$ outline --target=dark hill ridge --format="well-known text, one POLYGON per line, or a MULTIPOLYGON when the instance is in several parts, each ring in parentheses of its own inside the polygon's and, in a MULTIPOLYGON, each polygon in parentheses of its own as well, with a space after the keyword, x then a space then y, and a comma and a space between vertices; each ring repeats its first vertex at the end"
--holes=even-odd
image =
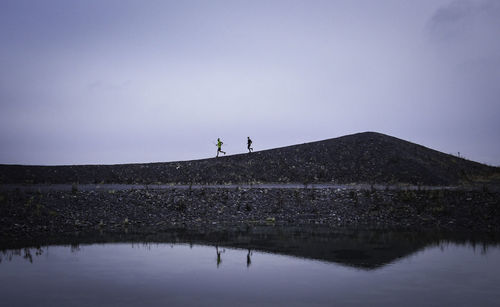
POLYGON ((373 132, 365 132, 321 141, 244 154, 199 160, 177 162, 138 164, 104 165, 46 166, 0 165, 0 183, 172 183, 189 184, 254 183, 258 182, 267 183, 377 183, 381 184, 402 183, 430 185, 452 185, 465 184, 497 178, 500 173, 500 169, 453 156, 393 137, 373 132))

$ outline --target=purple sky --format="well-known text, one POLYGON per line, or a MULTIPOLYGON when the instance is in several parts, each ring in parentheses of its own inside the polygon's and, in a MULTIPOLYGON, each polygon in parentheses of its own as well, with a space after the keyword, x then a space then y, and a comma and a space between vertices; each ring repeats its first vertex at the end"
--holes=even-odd
POLYGON ((101 164, 185 160, 212 157, 217 152, 213 142, 220 137, 228 154, 245 152, 247 135, 254 139, 254 149, 259 150, 325 139, 363 131, 378 131, 449 153, 460 153, 468 159, 500 166, 500 1, 496 0, 276 1, 202 1, 0 0, 0 163, 33 164, 101 164))

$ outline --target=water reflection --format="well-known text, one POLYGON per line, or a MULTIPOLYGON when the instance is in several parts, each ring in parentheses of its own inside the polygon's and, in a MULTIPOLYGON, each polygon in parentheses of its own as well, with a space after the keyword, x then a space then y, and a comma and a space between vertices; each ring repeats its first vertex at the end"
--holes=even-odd
MULTIPOLYGON (((191 232, 184 229, 165 233, 133 236, 120 234, 116 237, 112 236, 93 235, 65 238, 53 244, 64 245, 68 243, 71 253, 78 253, 81 249, 81 244, 87 244, 113 242, 130 242, 132 248, 141 247, 150 250, 166 243, 172 248, 178 243, 187 243, 191 250, 195 244, 202 245, 210 245, 215 247, 215 262, 218 269, 221 265, 227 248, 246 249, 246 267, 251 268, 253 251, 266 252, 322 261, 331 262, 366 270, 378 269, 400 259, 404 259, 426 248, 437 247, 443 251, 447 245, 454 244, 463 245, 482 255, 487 255, 489 249, 498 247, 500 240, 495 234, 426 233, 383 231, 377 231, 311 228, 292 228, 256 227, 244 229, 217 231, 191 232)), ((18 255, 32 264, 35 257, 43 254, 48 251, 50 244, 42 248, 43 243, 35 247, 7 248, 0 249, 0 264, 6 260, 10 261, 18 255)))
MULTIPOLYGON (((32 264, 33 262, 33 254, 37 257, 43 255, 45 250, 47 254, 51 246, 46 246, 44 247, 27 248, 19 249, 15 249, 5 250, 1 251, 0 256, 0 263, 5 260, 10 261, 16 256, 22 258, 28 262, 32 264)), ((131 248, 142 248, 146 250, 150 251, 155 248, 163 248, 163 244, 157 243, 144 242, 142 243, 131 243, 131 248)), ((221 254, 225 253, 226 249, 219 249, 218 245, 215 246, 216 254, 216 265, 218 269, 222 262, 221 254)), ((253 254, 252 250, 249 247, 246 254, 246 267, 248 268, 251 266, 252 262, 251 258, 253 254)), ((71 253, 79 253, 82 249, 81 245, 77 244, 72 244, 68 247, 71 253)), ((193 243, 190 243, 188 248, 193 249, 193 243)), ((174 248, 175 244, 169 244, 170 248, 174 248)))
POLYGON ((212 245, 201 245, 197 243, 143 242, 92 244, 70 244, 63 246, 37 247, 5 250, 1 253, 4 261, 0 265, 0 294, 2 306, 222 306, 330 306, 334 305, 407 306, 496 306, 500 297, 500 246, 493 244, 478 244, 478 240, 460 243, 442 240, 428 245, 411 254, 375 268, 349 265, 344 262, 320 261, 285 255, 297 252, 291 241, 287 241, 287 249, 278 254, 250 247, 236 248, 228 246, 226 242, 217 242, 212 245))
MULTIPOLYGON (((26 262, 33 263, 33 260, 37 257, 49 252, 50 246, 16 249, 8 249, 0 251, 0 263, 7 261, 11 261, 16 257, 24 259, 26 262)), ((451 241, 441 241, 436 243, 430 244, 423 249, 426 249, 436 247, 443 253, 449 246, 463 246, 467 249, 471 249, 473 253, 482 256, 488 256, 488 251, 492 248, 499 248, 499 244, 490 243, 464 242, 459 243, 451 241)), ((130 248, 140 248, 151 251, 152 249, 159 248, 159 249, 163 248, 164 244, 160 243, 142 242, 144 243, 131 243, 130 248)), ((222 263, 222 254, 226 252, 226 248, 221 248, 217 245, 215 245, 216 257, 216 265, 217 269, 222 263)), ((343 250, 344 256, 352 256, 354 261, 356 257, 369 257, 361 252, 343 250)), ((249 247, 246 251, 246 267, 249 268, 252 264, 253 251, 249 247)), ((68 246, 70 253, 77 253, 82 250, 82 246, 78 244, 72 244, 68 246)), ((405 258, 405 257, 401 257, 399 253, 394 255, 395 259, 405 258)), ((192 250, 195 245, 191 242, 188 247, 192 250)), ((169 248, 174 248, 177 244, 168 244, 169 248)), ((365 266, 361 266, 357 269, 367 269, 365 266)), ((339 261, 338 264, 346 264, 342 261, 339 261)), ((405 256, 408 257, 412 255, 412 254, 405 256)), ((418 249, 415 252, 422 250, 418 249)))
POLYGON ((221 258, 221 252, 223 251, 219 251, 217 244, 215 247, 216 247, 217 263, 217 267, 218 269, 222 261, 221 258))
POLYGON ((247 258, 247 268, 250 267, 251 263, 251 256, 252 252, 251 254, 251 249, 248 249, 247 258))
POLYGON ((11 262, 14 257, 18 257, 22 258, 28 262, 33 264, 33 255, 38 256, 42 255, 44 253, 44 249, 48 250, 49 247, 43 247, 45 248, 38 247, 34 248, 24 248, 20 249, 2 250, 0 253, 0 264, 6 260, 11 262))

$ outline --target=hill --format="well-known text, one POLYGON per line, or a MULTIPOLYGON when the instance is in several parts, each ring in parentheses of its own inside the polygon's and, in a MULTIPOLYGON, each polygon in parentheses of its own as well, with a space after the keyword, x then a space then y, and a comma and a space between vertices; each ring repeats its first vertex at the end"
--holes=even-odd
POLYGON ((0 183, 16 183, 20 184, 41 183, 169 183, 191 184, 252 183, 258 182, 267 183, 371 183, 388 184, 401 183, 431 185, 452 185, 467 184, 485 181, 498 180, 500 169, 450 155, 390 136, 373 132, 365 132, 326 140, 245 154, 199 160, 162 163, 108 165, 42 166, 0 165, 0 183))

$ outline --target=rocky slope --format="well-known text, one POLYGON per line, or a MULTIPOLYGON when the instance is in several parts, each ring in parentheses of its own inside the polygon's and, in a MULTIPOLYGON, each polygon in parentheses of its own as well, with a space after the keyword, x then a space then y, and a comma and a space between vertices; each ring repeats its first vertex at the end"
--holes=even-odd
POLYGON ((500 182, 500 169, 449 155, 387 135, 371 132, 365 132, 327 140, 245 154, 199 160, 163 163, 108 165, 40 166, 0 165, 0 183, 107 183, 176 183, 191 184, 276 182, 283 183, 320 183, 324 182, 345 183, 402 183, 432 185, 454 185, 496 181, 500 182))
POLYGON ((124 228, 160 231, 180 226, 190 228, 218 225, 231 227, 244 225, 267 224, 290 226, 322 225, 333 228, 382 229, 403 229, 420 230, 427 229, 470 230, 500 232, 500 193, 484 191, 438 190, 362 190, 332 189, 274 189, 258 188, 240 189, 207 188, 203 189, 132 190, 26 192, 18 190, 0 192, 0 237, 13 240, 17 238, 43 235, 48 236, 57 234, 91 230, 116 231, 124 228))

